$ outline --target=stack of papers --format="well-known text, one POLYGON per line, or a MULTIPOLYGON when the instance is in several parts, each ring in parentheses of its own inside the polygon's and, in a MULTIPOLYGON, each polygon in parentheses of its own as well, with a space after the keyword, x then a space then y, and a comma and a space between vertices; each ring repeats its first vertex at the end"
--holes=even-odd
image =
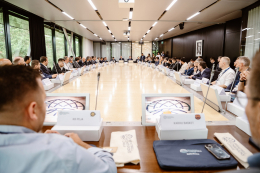
POLYGON ((112 132, 111 135, 110 147, 116 147, 118 148, 116 152, 115 154, 114 152, 113 158, 118 168, 119 167, 123 167, 125 163, 129 163, 138 164, 140 161, 140 157, 138 147, 135 130, 129 130, 131 131, 117 132, 112 132))

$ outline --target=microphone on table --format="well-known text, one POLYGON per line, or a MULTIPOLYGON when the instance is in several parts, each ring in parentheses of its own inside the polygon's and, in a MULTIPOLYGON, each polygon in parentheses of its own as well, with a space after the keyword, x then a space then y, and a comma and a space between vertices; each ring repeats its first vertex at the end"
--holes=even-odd
POLYGON ((98 80, 97 85, 97 91, 96 100, 95 111, 97 106, 98 90, 99 82, 100 76, 100 72, 98 72, 97 77, 98 80))
POLYGON ((236 70, 235 77, 232 83, 232 85, 230 89, 230 92, 232 92, 233 88, 236 78, 238 71, 239 71, 239 67, 237 67, 236 70))
POLYGON ((212 80, 215 72, 214 67, 215 69, 215 64, 213 64, 211 74, 209 83, 206 95, 203 106, 201 114, 202 112, 203 114, 204 107, 207 99, 208 93, 210 86, 212 80))

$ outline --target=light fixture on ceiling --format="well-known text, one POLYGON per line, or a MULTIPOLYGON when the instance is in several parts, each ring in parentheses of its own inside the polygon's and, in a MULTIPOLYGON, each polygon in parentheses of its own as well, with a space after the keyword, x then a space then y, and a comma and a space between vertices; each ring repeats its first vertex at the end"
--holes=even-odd
POLYGON ((131 29, 131 27, 128 27, 129 32, 131 29))
POLYGON ((102 40, 102 38, 99 39, 102 40))
POLYGON ((132 20, 133 12, 133 8, 130 8, 129 16, 129 20, 132 20))
POLYGON ((109 33, 112 33, 110 32, 112 31, 108 30, 109 33))
POLYGON ((194 14, 185 20, 190 20, 191 19, 201 13, 199 12, 198 12, 194 14))
POLYGON ((142 38, 141 41, 143 40, 142 38))
POLYGON ((114 35, 111 36, 114 38, 114 35))
POLYGON ((177 1, 178 0, 173 0, 171 4, 170 4, 166 9, 167 12, 177 1))
POLYGON ((172 28, 167 31, 169 32, 171 31, 176 28, 172 28))
POLYGON ((149 33, 151 30, 150 29, 146 32, 149 33))
POLYGON ((144 35, 143 37, 144 39, 146 35, 144 35))
POLYGON ((162 34, 159 36, 162 37, 164 35, 162 34))
POLYGON ((79 25, 86 29, 88 27, 86 27, 82 24, 79 25))
POLYGON ((107 24, 103 21, 104 26, 107 26, 107 24))
POLYGON ((159 22, 155 22, 152 26, 153 27, 159 22))
POLYGON ((62 13, 68 17, 73 20, 74 18, 70 16, 70 15, 63 11, 62 13))
POLYGON ((93 35, 97 36, 99 35, 95 34, 93 35))
POLYGON ((91 0, 88 0, 88 1, 94 10, 96 11, 97 9, 91 0))
POLYGON ((158 38, 155 38, 156 41, 158 38))

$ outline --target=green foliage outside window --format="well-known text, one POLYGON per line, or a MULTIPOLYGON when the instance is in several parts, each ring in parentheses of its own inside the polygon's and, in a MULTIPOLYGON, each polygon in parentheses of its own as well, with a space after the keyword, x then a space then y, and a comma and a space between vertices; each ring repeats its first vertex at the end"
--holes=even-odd
POLYGON ((53 53, 52 38, 52 30, 48 28, 45 27, 44 29, 45 35, 45 39, 46 51, 46 55, 48 59, 48 63, 49 61, 48 65, 49 67, 53 67, 53 53))
POLYGON ((65 54, 65 45, 64 41, 65 42, 64 38, 64 34, 57 31, 55 31, 56 45, 56 60, 58 61, 59 58, 64 58, 65 54))
POLYGON ((4 29, 3 20, 3 14, 4 13, 0 12, 0 59, 6 58, 6 54, 5 41, 4 29))
POLYGON ((76 52, 76 56, 77 58, 80 54, 79 53, 79 40, 77 36, 75 39, 75 42, 76 52))

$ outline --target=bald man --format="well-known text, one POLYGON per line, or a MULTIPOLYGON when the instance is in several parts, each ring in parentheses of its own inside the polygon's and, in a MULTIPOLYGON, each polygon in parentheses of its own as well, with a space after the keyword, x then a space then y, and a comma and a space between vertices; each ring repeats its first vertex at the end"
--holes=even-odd
POLYGON ((11 61, 8 59, 0 59, 0 66, 8 65, 12 65, 11 61))
POLYGON ((15 57, 13 60, 13 64, 16 65, 25 65, 24 59, 21 57, 15 57))

